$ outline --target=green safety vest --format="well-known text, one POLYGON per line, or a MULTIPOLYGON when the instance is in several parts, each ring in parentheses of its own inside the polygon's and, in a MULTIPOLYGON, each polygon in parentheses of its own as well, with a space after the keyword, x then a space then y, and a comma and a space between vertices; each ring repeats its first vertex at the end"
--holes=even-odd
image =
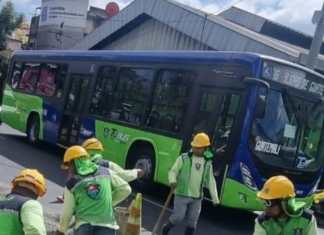
POLYGON ((71 192, 74 196, 75 200, 75 206, 74 213, 77 221, 78 220, 86 221, 90 223, 103 224, 108 224, 106 223, 114 224, 115 220, 112 203, 112 197, 111 180, 109 170, 100 166, 97 171, 93 174, 83 177, 76 175, 71 178, 67 183, 67 187, 71 192))
POLYGON ((15 194, 9 194, 4 198, 0 200, 0 234, 13 235, 22 235, 24 234, 23 230, 23 226, 20 219, 20 212, 22 207, 24 203, 32 199, 15 194))
MULTIPOLYGON (((179 196, 192 197, 189 192, 189 187, 188 180, 190 179, 192 166, 192 153, 184 153, 181 155, 182 163, 183 161, 182 166, 177 178, 177 185, 175 194, 179 196)), ((204 170, 201 182, 200 183, 200 197, 197 198, 202 198, 203 196, 203 189, 204 187, 208 187, 209 177, 209 170, 211 166, 212 168, 212 161, 210 160, 206 160, 204 166, 204 170)))
POLYGON ((290 217, 282 221, 271 218, 263 214, 257 218, 258 222, 263 228, 266 232, 267 235, 306 235, 308 234, 309 226, 312 220, 313 215, 310 212, 306 211, 300 216, 295 218, 294 217, 290 217))

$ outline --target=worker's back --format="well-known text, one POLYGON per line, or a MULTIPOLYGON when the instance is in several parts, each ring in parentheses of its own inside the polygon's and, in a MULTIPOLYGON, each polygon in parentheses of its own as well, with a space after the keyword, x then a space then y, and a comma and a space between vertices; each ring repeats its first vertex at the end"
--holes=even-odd
POLYGON ((104 168, 100 167, 95 173, 85 177, 75 176, 70 179, 67 184, 67 188, 73 193, 75 200, 76 205, 75 210, 75 214, 76 220, 88 221, 94 223, 114 223, 115 220, 112 207, 112 192, 110 180, 110 174, 108 170, 104 168))

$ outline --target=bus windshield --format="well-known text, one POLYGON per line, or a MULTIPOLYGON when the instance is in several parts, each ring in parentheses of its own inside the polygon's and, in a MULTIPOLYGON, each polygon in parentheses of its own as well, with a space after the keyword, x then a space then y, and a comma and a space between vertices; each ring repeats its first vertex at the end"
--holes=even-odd
POLYGON ((264 118, 255 118, 252 133, 255 140, 255 144, 254 151, 257 156, 261 156, 269 157, 270 154, 283 161, 272 161, 272 164, 277 162, 282 166, 290 168, 292 167, 301 169, 312 168, 316 165, 321 158, 319 150, 323 128, 324 110, 322 103, 303 99, 294 96, 287 92, 281 92, 274 90, 269 90, 267 98, 265 113, 264 118))

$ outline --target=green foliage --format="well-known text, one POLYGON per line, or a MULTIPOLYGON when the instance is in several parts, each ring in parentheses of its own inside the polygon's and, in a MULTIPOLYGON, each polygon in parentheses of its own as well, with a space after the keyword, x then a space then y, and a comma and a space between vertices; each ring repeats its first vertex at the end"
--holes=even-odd
POLYGON ((7 1, 0 11, 0 50, 5 49, 6 45, 6 36, 10 35, 16 28, 20 26, 23 21, 24 17, 22 14, 17 14, 15 11, 13 3, 11 1, 7 1))

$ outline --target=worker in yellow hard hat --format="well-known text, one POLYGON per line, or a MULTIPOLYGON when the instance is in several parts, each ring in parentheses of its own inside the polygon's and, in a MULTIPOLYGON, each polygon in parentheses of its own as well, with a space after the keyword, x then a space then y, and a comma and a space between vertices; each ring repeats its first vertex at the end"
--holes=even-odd
POLYGON ((96 138, 91 138, 86 140, 85 140, 82 145, 87 151, 92 161, 99 165, 110 169, 123 179, 128 182, 130 182, 138 178, 140 178, 144 176, 144 171, 141 169, 136 169, 126 170, 121 167, 117 164, 111 161, 104 159, 103 154, 104 149, 102 143, 96 138))
POLYGON ((127 182, 122 179, 113 172, 92 162, 86 150, 80 146, 72 146, 65 151, 62 168, 69 171, 71 176, 66 183, 64 193, 64 201, 63 212, 60 219, 59 233, 66 233, 69 227, 73 214, 75 218, 74 230, 74 234, 78 235, 89 234, 114 234, 119 229, 114 216, 113 207, 126 198, 131 193, 131 189, 127 182))
POLYGON ((13 235, 31 235, 29 234, 38 235, 45 235, 46 231, 43 214, 43 210, 41 204, 36 200, 46 193, 46 183, 43 175, 36 170, 32 169, 23 169, 12 181, 12 189, 10 194, 0 200, 0 234, 13 235))
POLYGON ((288 235, 292 234, 309 235, 317 235, 317 227, 315 218, 312 213, 305 209, 305 202, 297 202, 295 199, 295 189, 293 184, 286 176, 274 176, 266 181, 261 191, 256 195, 259 199, 263 200, 266 207, 264 213, 259 216, 256 220, 255 225, 254 235, 282 235, 280 234, 288 235))
POLYGON ((173 213, 169 219, 168 223, 163 225, 162 232, 163 235, 167 235, 172 228, 183 220, 186 214, 187 216, 187 226, 185 231, 185 235, 193 235, 195 232, 198 220, 200 215, 203 196, 203 188, 207 188, 209 190, 212 201, 214 205, 218 204, 219 200, 214 176, 212 163, 213 155, 209 149, 210 144, 210 140, 207 134, 203 133, 197 133, 194 137, 191 143, 191 151, 181 154, 177 159, 169 173, 169 181, 171 188, 175 188, 174 207, 173 213))

